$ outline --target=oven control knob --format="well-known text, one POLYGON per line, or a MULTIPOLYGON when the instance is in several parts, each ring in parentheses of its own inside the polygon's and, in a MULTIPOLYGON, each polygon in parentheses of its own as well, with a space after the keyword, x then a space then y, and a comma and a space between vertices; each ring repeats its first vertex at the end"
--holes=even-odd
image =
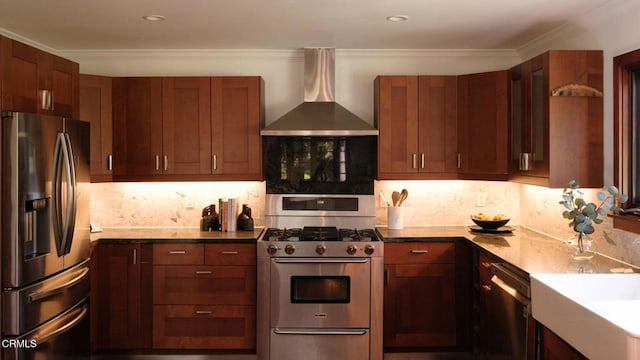
POLYGON ((278 247, 275 245, 268 245, 267 250, 268 254, 273 255, 278 251, 278 247))
POLYGON ((294 253, 295 251, 295 247, 292 245, 286 245, 284 250, 286 254, 290 255, 294 253))
POLYGON ((357 251, 357 247, 353 245, 349 245, 346 250, 349 255, 354 255, 357 251))
POLYGON ((364 252, 368 255, 374 254, 373 253, 375 249, 373 245, 366 245, 364 248, 364 252))
POLYGON ((318 245, 317 245, 316 249, 316 253, 320 255, 323 255, 326 251, 326 246, 322 244, 318 245))

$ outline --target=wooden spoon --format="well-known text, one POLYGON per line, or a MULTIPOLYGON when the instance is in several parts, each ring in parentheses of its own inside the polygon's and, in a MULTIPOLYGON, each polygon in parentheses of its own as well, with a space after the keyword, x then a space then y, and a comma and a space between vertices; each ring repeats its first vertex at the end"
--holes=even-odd
POLYGON ((392 194, 392 200, 393 206, 398 206, 398 201, 399 201, 401 196, 400 192, 396 191, 393 191, 392 194))
POLYGON ((408 190, 406 189, 402 189, 400 194, 400 198, 397 206, 400 206, 403 202, 408 196, 408 190))

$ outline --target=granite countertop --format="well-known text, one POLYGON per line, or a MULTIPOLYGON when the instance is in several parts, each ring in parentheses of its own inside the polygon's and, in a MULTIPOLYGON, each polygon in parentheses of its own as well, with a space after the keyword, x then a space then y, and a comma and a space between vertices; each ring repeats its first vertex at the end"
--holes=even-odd
POLYGON ((260 227, 256 227, 254 231, 232 231, 228 232, 214 231, 201 231, 197 228, 115 228, 103 229, 101 232, 91 233, 91 242, 104 242, 113 243, 117 242, 138 243, 154 243, 171 241, 176 242, 192 241, 205 243, 228 242, 232 241, 238 243, 255 243, 264 228, 260 227))
POLYGON ((457 239, 466 239, 472 244, 506 261, 530 274, 537 273, 551 273, 594 272, 601 273, 618 272, 631 269, 636 272, 640 272, 640 269, 631 266, 601 255, 597 255, 588 262, 574 262, 571 258, 571 249, 562 241, 524 227, 514 226, 512 233, 496 234, 475 233, 465 226, 411 226, 398 230, 393 230, 383 227, 376 227, 384 242, 429 241, 439 241, 457 239))

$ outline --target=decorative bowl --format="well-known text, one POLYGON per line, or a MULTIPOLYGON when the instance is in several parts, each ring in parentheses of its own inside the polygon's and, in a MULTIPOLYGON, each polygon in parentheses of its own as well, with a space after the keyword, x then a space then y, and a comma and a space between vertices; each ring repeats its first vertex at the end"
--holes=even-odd
POLYGON ((483 220, 477 219, 472 216, 471 218, 473 222, 479 226, 484 229, 493 230, 497 229, 505 225, 509 222, 510 219, 492 220, 483 220))

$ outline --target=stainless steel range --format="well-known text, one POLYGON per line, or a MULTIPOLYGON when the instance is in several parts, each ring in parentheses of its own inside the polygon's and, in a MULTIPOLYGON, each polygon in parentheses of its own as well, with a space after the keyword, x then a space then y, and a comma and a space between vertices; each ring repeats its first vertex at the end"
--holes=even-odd
POLYGON ((359 360, 382 360, 383 245, 375 231, 375 212, 372 195, 281 195, 268 194, 266 215, 275 226, 267 228, 258 241, 258 307, 257 352, 259 360, 359 360), (287 208, 290 201, 297 204, 292 209, 287 208))

